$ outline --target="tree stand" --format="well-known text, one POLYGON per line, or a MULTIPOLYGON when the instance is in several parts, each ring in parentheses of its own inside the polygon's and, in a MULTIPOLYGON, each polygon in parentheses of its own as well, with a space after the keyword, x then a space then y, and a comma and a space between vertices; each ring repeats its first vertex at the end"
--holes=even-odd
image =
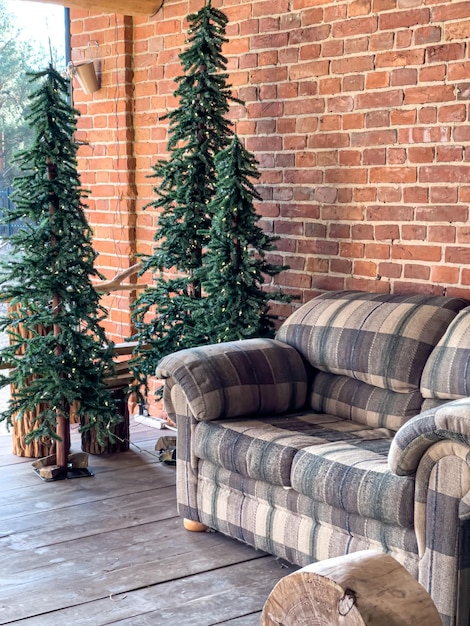
POLYGON ((287 576, 279 581, 267 599, 261 617, 261 626, 355 626, 441 626, 441 619, 428 593, 407 570, 389 555, 373 551, 362 551, 309 565, 287 576))

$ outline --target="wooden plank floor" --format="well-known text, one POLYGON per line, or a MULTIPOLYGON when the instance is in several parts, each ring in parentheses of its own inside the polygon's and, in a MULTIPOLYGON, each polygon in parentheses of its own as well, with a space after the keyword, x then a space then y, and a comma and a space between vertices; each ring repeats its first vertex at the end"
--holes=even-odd
MULTIPOLYGON (((191 533, 184 530, 176 511, 175 486, 175 468, 160 463, 154 451, 157 436, 169 433, 131 423, 131 451, 105 457, 90 457, 90 468, 95 476, 45 483, 32 471, 30 459, 21 459, 11 454, 10 435, 0 435, 0 624, 18 624, 22 626, 98 626, 109 624, 136 626, 208 626, 218 624, 234 626, 253 626, 258 624, 263 604, 276 582, 295 568, 218 533, 191 533)), ((77 452, 80 448, 75 434, 72 449, 77 452)))

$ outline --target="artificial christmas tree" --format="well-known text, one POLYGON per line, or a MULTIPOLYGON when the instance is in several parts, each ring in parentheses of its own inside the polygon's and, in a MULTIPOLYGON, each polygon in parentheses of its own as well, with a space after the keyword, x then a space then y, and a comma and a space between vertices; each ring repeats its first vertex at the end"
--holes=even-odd
POLYGON ((274 324, 269 311, 269 300, 289 301, 287 297, 278 291, 270 292, 261 289, 266 278, 274 276, 288 267, 267 262, 266 253, 273 249, 277 238, 264 233, 257 223, 260 218, 255 209, 253 201, 260 198, 249 178, 259 179, 255 157, 245 149, 238 137, 234 136, 229 146, 215 157, 217 189, 209 208, 214 217, 209 232, 209 244, 200 273, 202 286, 206 295, 196 315, 197 324, 205 328, 210 343, 272 335, 274 324))
POLYGON ((229 112, 230 101, 236 101, 227 85, 226 60, 222 54, 227 18, 222 12, 213 8, 210 1, 197 13, 189 15, 188 48, 179 55, 185 74, 175 79, 178 84, 175 94, 180 105, 166 116, 169 120, 168 160, 159 160, 154 168, 154 176, 161 181, 155 189, 157 200, 149 205, 161 211, 155 236, 156 244, 153 255, 143 260, 141 274, 151 271, 155 284, 143 291, 134 304, 133 313, 139 357, 134 361, 135 373, 144 384, 147 376, 153 374, 160 357, 173 351, 207 342, 206 330, 196 325, 193 314, 203 296, 199 271, 202 265, 204 252, 208 244, 208 233, 212 217, 210 202, 215 192, 215 155, 229 145, 233 132, 230 128, 230 121, 223 117, 229 112))
POLYGON ((179 56, 186 75, 177 78, 179 107, 167 115, 169 122, 168 161, 160 160, 154 168, 154 175, 161 181, 155 189, 157 200, 149 205, 160 211, 153 255, 144 260, 141 272, 151 271, 155 283, 143 292, 134 304, 133 313, 139 357, 133 361, 137 381, 146 388, 147 377, 153 375, 161 357, 177 350, 225 340, 269 335, 274 327, 268 311, 271 299, 289 300, 277 291, 262 292, 263 281, 288 267, 269 264, 265 259, 266 252, 273 249, 275 238, 264 234, 258 226, 253 200, 259 197, 249 179, 258 177, 254 157, 245 150, 231 128, 231 122, 225 118, 232 102, 243 103, 233 97, 227 84, 226 59, 222 54, 227 18, 222 12, 213 8, 210 1, 197 13, 189 16, 189 48, 179 56))
POLYGON ((21 171, 14 184, 16 207, 6 216, 5 221, 24 220, 26 225, 10 238, 11 253, 0 269, 0 299, 11 304, 8 313, 0 319, 0 329, 9 331, 11 345, 0 352, 0 362, 11 364, 10 374, 0 376, 0 385, 12 384, 13 393, 9 408, 0 415, 0 420, 21 420, 24 415, 34 413, 34 425, 27 439, 47 437, 56 442, 56 462, 60 469, 59 477, 66 477, 70 442, 69 422, 72 412, 79 418, 81 430, 95 429, 99 440, 109 439, 111 426, 121 420, 103 378, 113 370, 112 358, 113 345, 107 341, 100 323, 107 313, 99 304, 99 295, 91 283, 91 278, 100 276, 94 266, 95 254, 91 242, 91 232, 84 213, 83 193, 76 167, 77 145, 72 138, 76 128, 76 111, 67 103, 68 83, 52 66, 33 75, 32 82, 39 85, 31 97, 31 111, 27 120, 36 133, 31 148, 20 153, 17 158, 21 171))

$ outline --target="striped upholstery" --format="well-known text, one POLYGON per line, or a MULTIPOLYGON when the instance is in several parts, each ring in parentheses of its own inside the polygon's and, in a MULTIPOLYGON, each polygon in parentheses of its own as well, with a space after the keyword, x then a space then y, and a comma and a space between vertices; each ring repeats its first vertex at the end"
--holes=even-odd
POLYGON ((385 427, 395 431, 410 418, 420 412, 422 397, 418 391, 407 393, 399 393, 373 386, 345 376, 340 376, 328 373, 320 372, 315 377, 312 384, 310 398, 310 405, 312 409, 321 413, 326 413, 365 424, 374 428, 385 427))
POLYGON ((295 347, 312 366, 327 372, 348 376, 375 386, 400 392, 411 392, 419 389, 421 375, 425 364, 432 350, 456 315, 465 305, 464 300, 434 296, 412 296, 340 291, 320 295, 298 309, 286 320, 277 333, 277 339, 295 347))
POLYGON ((470 310, 461 299, 429 296, 400 296, 343 291, 324 294, 299 308, 280 328, 275 340, 257 339, 186 350, 164 357, 156 375, 165 379, 164 400, 166 409, 177 422, 177 496, 179 513, 301 566, 311 562, 365 549, 385 550, 397 559, 425 586, 439 610, 444 626, 470 626, 470 397, 467 370, 470 365, 470 310))
POLYGON ((170 378, 179 385, 184 392, 193 416, 199 420, 210 420, 225 417, 235 417, 253 414, 276 414, 298 410, 304 406, 307 392, 307 375, 305 366, 298 352, 287 345, 270 339, 252 339, 244 341, 229 342, 198 348, 182 350, 163 358, 159 363, 156 374, 158 378, 170 378))
POLYGON ((450 400, 470 396, 470 306, 459 313, 449 326, 446 332, 434 349, 424 369, 421 385, 422 394, 424 398, 434 398, 450 400), (461 372, 457 377, 454 372, 461 372))
POLYGON ((385 429, 372 429, 351 421, 345 421, 332 416, 310 413, 289 415, 285 420, 281 417, 265 418, 261 420, 234 420, 202 422, 196 426, 192 445, 197 458, 206 459, 229 470, 248 477, 266 481, 275 485, 290 486, 292 464, 299 450, 326 442, 351 441, 360 445, 364 439, 382 439, 386 441, 385 465, 392 432, 385 429))
POLYGON ((342 509, 318 502, 291 489, 275 486, 236 474, 205 460, 200 462, 199 471, 198 508, 200 520, 212 528, 250 544, 255 547, 302 566, 312 562, 364 549, 386 550, 406 567, 413 575, 418 576, 417 546, 414 530, 349 513, 342 509))
MULTIPOLYGON (((419 580, 430 593, 441 615, 444 626, 454 626, 458 601, 460 605, 459 611, 463 611, 465 616, 470 616, 470 602, 468 598, 468 587, 470 580, 470 398, 462 398, 442 405, 414 417, 399 430, 392 442, 389 455, 389 466, 397 475, 410 476, 415 475, 416 486, 415 495, 415 517, 414 524, 420 558, 419 567, 419 580)), ((468 624, 465 618, 461 624, 468 624)))
POLYGON ((445 404, 420 414, 408 421, 396 434, 392 442, 389 454, 389 464, 392 471, 398 475, 405 476, 414 474, 425 452, 435 443, 442 440, 456 441, 470 447, 470 398, 462 398, 445 404))
POLYGON ((428 398, 423 400, 423 403, 421 407, 421 412, 425 412, 431 409, 437 408, 437 407, 441 406, 447 402, 446 400, 441 400, 434 398, 428 398))
POLYGON ((450 626, 454 624, 452 617, 459 611, 468 618, 470 609, 469 587, 470 579, 470 512, 469 508, 470 472, 470 448, 454 441, 440 441, 426 451, 420 463, 416 478, 417 487, 416 494, 415 528, 420 559, 419 581, 426 587, 443 617, 443 625, 450 626))
MULTIPOLYGON (((354 441, 344 441, 311 446, 302 450, 296 455, 292 470, 292 485, 293 489, 313 499, 361 516, 409 528, 413 528, 414 478, 400 477, 390 471, 386 462, 391 439, 373 438, 354 441)), ((374 437, 374 430, 369 435, 374 437)))

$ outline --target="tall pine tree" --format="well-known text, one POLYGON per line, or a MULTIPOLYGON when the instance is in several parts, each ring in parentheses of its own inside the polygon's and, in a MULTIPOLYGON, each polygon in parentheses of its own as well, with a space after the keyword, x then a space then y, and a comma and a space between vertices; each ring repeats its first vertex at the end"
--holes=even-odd
POLYGON ((76 158, 77 146, 73 137, 76 127, 76 111, 67 103, 68 83, 52 66, 44 71, 32 74, 32 83, 38 85, 31 97, 31 112, 27 119, 36 134, 32 146, 17 155, 21 173, 14 181, 16 208, 6 217, 7 221, 24 220, 27 224, 10 238, 11 253, 0 269, 0 298, 10 304, 7 314, 0 319, 0 329, 9 331, 12 344, 0 352, 0 361, 14 365, 8 374, 0 378, 1 386, 12 384, 15 391, 8 409, 0 414, 0 420, 20 419, 28 412, 35 411, 37 416, 35 427, 29 434, 29 438, 51 437, 57 441, 57 464, 64 468, 69 450, 69 420, 72 410, 79 416, 82 430, 95 428, 99 440, 106 441, 111 424, 120 421, 103 378, 112 370, 112 344, 108 343, 100 323, 107 313, 99 304, 99 297, 90 280, 99 275, 94 266, 95 254, 91 242, 92 234, 85 216, 76 158))
POLYGON ((208 210, 214 215, 209 233, 209 245, 201 273, 202 286, 207 296, 197 314, 197 323, 207 329, 209 342, 229 341, 271 335, 274 324, 268 310, 270 300, 288 301, 289 299, 278 291, 269 293, 261 288, 266 278, 274 276, 288 267, 269 263, 266 259, 266 253, 273 249, 277 238, 264 233, 257 223, 260 218, 255 209, 253 201, 260 198, 250 179, 259 179, 255 157, 245 149, 238 137, 234 136, 230 145, 216 156, 217 190, 208 210))
POLYGON ((168 160, 160 160, 154 167, 154 175, 160 182, 154 190, 158 198, 150 205, 160 211, 153 255, 144 259, 141 273, 152 271, 154 284, 142 292, 133 307, 133 321, 137 331, 135 337, 139 343, 139 357, 135 362, 136 372, 142 382, 155 372, 156 364, 162 356, 176 350, 207 342, 206 330, 195 323, 194 314, 203 295, 201 288, 200 275, 204 252, 208 244, 208 234, 212 218, 211 201, 215 192, 215 170, 214 159, 217 153, 229 145, 233 132, 226 117, 231 101, 236 101, 227 85, 226 60, 222 54, 227 18, 222 12, 212 7, 210 0, 198 13, 189 15, 188 48, 179 55, 184 74, 176 79, 178 86, 175 93, 180 105, 166 116, 169 120, 168 160))
POLYGON ((222 54, 227 18, 222 12, 213 8, 210 0, 197 14, 188 15, 189 28, 188 49, 180 55, 184 75, 177 78, 179 107, 166 116, 169 120, 168 160, 159 160, 153 170, 160 183, 154 190, 158 199, 149 205, 160 211, 153 255, 143 260, 142 273, 151 270, 154 284, 143 292, 134 304, 133 313, 139 357, 134 360, 135 372, 140 383, 145 384, 147 376, 154 374, 158 362, 162 356, 180 349, 225 340, 268 335, 274 328, 268 312, 269 301, 275 298, 286 300, 278 291, 268 294, 261 289, 265 280, 287 267, 269 264, 265 259, 266 252, 273 249, 275 238, 264 234, 258 225, 253 200, 259 197, 249 179, 258 177, 254 157, 243 148, 226 118, 231 101, 242 102, 233 97, 227 84, 226 59, 222 54))

